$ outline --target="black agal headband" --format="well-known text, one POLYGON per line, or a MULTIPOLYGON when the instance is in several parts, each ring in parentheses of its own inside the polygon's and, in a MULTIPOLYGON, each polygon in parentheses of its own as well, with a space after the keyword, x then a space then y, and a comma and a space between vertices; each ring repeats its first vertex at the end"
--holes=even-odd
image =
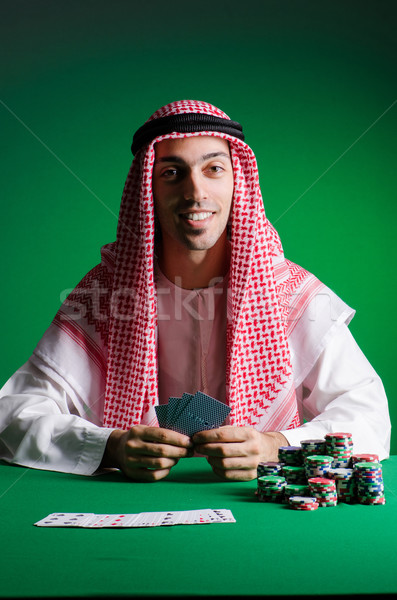
POLYGON ((131 148, 132 154, 135 155, 140 148, 146 145, 159 136, 175 132, 184 133, 190 133, 204 131, 216 131, 230 135, 244 141, 244 135, 242 131, 242 126, 237 122, 222 118, 200 113, 183 113, 176 115, 172 115, 148 121, 135 132, 131 148))

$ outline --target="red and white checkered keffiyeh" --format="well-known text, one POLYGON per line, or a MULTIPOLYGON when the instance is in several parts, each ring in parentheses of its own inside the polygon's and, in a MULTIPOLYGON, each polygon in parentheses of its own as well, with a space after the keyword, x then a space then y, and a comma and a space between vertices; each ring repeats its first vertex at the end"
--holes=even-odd
MULTIPOLYGON (((156 341, 157 315, 153 267, 155 247, 154 236, 154 211, 152 193, 152 171, 155 157, 154 144, 163 139, 202 135, 217 136, 229 141, 234 173, 234 193, 231 223, 231 257, 227 336, 227 360, 226 383, 231 410, 230 423, 237 426, 250 425, 262 431, 281 430, 297 427, 300 423, 297 406, 288 339, 298 319, 322 285, 313 275, 285 259, 278 235, 265 216, 255 156, 246 143, 227 134, 213 131, 202 131, 193 133, 171 133, 157 138, 137 152, 128 175, 122 198, 116 242, 102 249, 102 263, 87 275, 68 299, 72 305, 74 300, 84 304, 84 290, 88 290, 84 319, 78 320, 66 316, 62 307, 53 323, 87 353, 105 380, 104 426, 125 429, 140 423, 156 423, 154 407, 158 400, 156 341), (94 283, 102 292, 93 297, 92 288, 94 283)), ((194 112, 230 119, 227 115, 210 104, 197 101, 178 101, 165 106, 151 116, 150 120, 171 115, 194 112)))

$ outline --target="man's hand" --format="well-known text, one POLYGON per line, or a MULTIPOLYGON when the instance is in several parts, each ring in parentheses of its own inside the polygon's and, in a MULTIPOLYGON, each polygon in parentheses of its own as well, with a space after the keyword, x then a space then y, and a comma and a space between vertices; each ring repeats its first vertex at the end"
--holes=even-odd
POLYGON ((200 454, 205 455, 214 472, 223 479, 247 481, 257 477, 257 464, 262 461, 278 461, 278 447, 290 444, 280 432, 271 432, 261 433, 251 427, 224 426, 219 428, 200 432, 194 435, 192 439, 196 450, 200 454))
POLYGON ((163 428, 138 425, 127 431, 116 430, 111 433, 108 440, 101 466, 119 468, 127 477, 139 481, 155 481, 166 477, 173 466, 177 463, 180 458, 190 456, 192 452, 192 442, 188 436, 163 428))

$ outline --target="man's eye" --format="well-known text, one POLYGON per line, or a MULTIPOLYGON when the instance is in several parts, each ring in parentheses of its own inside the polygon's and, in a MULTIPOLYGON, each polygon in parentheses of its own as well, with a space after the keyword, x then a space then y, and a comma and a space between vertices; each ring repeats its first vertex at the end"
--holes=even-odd
POLYGON ((222 167, 218 165, 210 165, 207 170, 212 174, 216 174, 220 173, 224 171, 223 167, 222 167))
POLYGON ((172 168, 168 168, 162 172, 161 176, 165 178, 174 178, 176 177, 178 173, 177 169, 172 168))

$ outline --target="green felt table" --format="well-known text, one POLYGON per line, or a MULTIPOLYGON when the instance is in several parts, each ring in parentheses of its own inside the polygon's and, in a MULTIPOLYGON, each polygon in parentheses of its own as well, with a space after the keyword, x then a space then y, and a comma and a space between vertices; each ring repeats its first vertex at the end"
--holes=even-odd
POLYGON ((389 595, 397 592, 397 456, 383 462, 386 499, 385 506, 339 505, 310 512, 294 511, 283 505, 257 502, 255 496, 256 482, 224 482, 216 478, 204 458, 182 459, 164 481, 150 484, 131 482, 115 471, 93 477, 86 477, 0 465, 1 552, 0 598, 59 597, 229 596, 332 596, 344 594, 389 595), (38 528, 33 523, 53 512, 81 512, 110 513, 198 509, 201 508, 229 508, 237 523, 125 529, 38 528))

